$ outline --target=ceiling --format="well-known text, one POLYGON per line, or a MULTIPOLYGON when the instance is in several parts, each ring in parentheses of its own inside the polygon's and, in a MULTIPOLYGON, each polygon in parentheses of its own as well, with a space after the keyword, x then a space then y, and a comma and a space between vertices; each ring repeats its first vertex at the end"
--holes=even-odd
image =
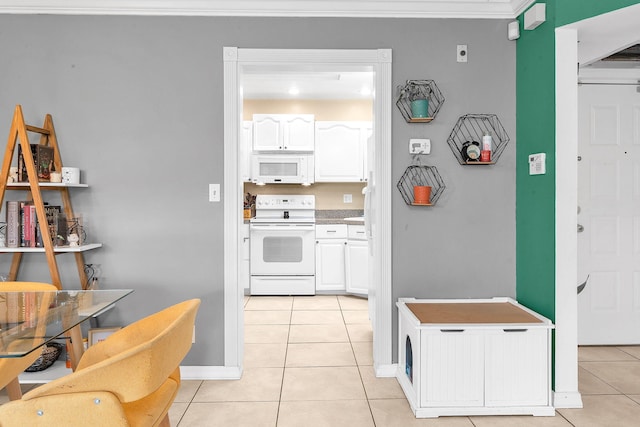
POLYGON ((536 0, 90 0, 0 0, 0 13, 21 13, 119 15, 178 15, 201 16, 267 16, 372 17, 434 18, 471 18, 514 19, 536 0))

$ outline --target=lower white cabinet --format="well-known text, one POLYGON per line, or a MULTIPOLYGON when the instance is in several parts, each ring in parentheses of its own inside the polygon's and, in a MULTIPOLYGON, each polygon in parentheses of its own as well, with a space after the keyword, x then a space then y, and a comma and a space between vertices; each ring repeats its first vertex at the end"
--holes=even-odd
POLYGON ((553 326, 549 320, 526 308, 509 298, 495 298, 487 300, 419 300, 406 298, 399 300, 399 352, 397 377, 416 417, 436 417, 444 415, 475 415, 528 414, 542 416, 553 416, 555 411, 552 405, 551 388, 551 331, 553 326))
POLYGON ((347 226, 343 224, 316 225, 316 291, 345 291, 345 251, 347 240, 347 226))
POLYGON ((349 293, 367 296, 369 287, 368 266, 368 243, 366 239, 365 229, 364 225, 350 225, 348 227, 348 236, 346 248, 346 291, 349 293))

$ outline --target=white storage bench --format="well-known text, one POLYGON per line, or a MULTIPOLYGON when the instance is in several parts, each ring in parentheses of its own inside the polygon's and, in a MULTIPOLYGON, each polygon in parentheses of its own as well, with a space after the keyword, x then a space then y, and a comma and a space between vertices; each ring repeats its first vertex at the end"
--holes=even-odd
POLYGON ((555 411, 552 405, 551 382, 551 321, 508 298, 456 300, 420 300, 411 298, 398 300, 399 324, 399 352, 397 377, 417 418, 445 416, 484 415, 519 415, 554 416, 555 411))

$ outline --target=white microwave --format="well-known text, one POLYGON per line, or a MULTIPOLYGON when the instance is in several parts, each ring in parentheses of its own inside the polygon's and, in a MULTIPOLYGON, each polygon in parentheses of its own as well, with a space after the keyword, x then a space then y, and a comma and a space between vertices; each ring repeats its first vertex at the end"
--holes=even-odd
POLYGON ((253 154, 251 160, 251 181, 255 183, 263 183, 310 184, 314 182, 314 159, 313 155, 303 154, 288 154, 284 155, 272 154, 253 154))

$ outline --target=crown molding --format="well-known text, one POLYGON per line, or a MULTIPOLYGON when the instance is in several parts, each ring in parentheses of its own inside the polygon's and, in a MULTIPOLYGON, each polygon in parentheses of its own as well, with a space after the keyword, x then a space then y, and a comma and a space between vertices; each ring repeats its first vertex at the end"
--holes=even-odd
POLYGON ((90 1, 82 0, 0 0, 0 14, 50 14, 73 15, 136 15, 159 16, 228 16, 267 17, 381 17, 404 18, 463 18, 514 19, 536 0, 94 0, 90 1))

